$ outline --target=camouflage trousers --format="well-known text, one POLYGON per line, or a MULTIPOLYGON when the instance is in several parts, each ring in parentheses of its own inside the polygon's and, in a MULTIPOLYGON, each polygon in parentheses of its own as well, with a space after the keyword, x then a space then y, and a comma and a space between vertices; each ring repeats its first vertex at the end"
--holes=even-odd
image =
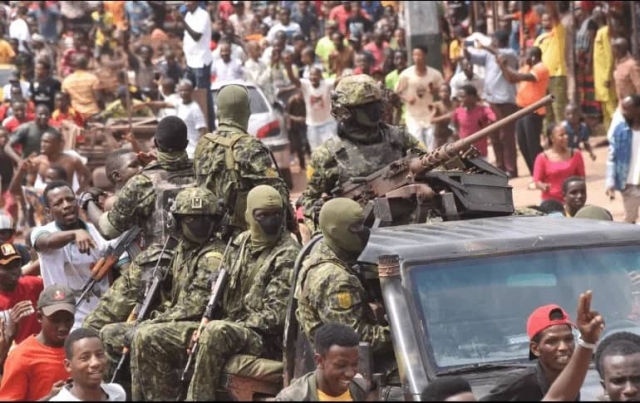
MULTIPOLYGON (((83 323, 83 327, 90 328, 100 331, 105 325, 127 321, 137 302, 142 300, 142 290, 143 276, 148 273, 152 272, 158 260, 151 257, 152 247, 148 250, 140 254, 136 258, 114 283, 102 297, 96 309, 87 316, 83 323)), ((167 258, 161 261, 161 266, 168 266, 171 260, 167 258)))
POLYGON ((189 385, 181 385, 181 375, 187 361, 187 347, 193 333, 198 328, 199 322, 173 322, 165 323, 144 325, 136 330, 132 343, 130 366, 132 375, 131 384, 132 391, 131 396, 133 401, 180 401, 182 389, 189 385))
POLYGON ((111 286, 107 292, 102 297, 96 309, 87 316, 83 323, 83 327, 92 329, 99 331, 106 325, 114 323, 125 322, 135 306, 137 302, 139 294, 140 282, 142 270, 140 266, 134 261, 121 275, 111 286))
POLYGON ((211 321, 206 326, 199 339, 200 347, 196 355, 193 376, 189 386, 186 401, 215 401, 215 391, 219 383, 220 376, 228 359, 235 354, 246 354, 258 356, 262 355, 264 348, 262 337, 254 331, 230 321, 211 321))
MULTIPOLYGON (((103 342, 106 356, 108 360, 104 378, 105 382, 110 382, 113 375, 122 356, 126 332, 136 324, 128 323, 123 322, 105 325, 100 331, 100 337, 103 342)), ((131 396, 131 380, 129 368, 125 362, 115 381, 123 386, 128 396, 131 396)))

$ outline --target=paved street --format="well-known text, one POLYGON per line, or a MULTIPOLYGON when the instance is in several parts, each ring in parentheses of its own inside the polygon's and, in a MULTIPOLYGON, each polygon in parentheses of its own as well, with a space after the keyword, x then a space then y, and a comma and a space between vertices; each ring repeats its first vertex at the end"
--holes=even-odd
MULTIPOLYGON (((621 221, 623 218, 623 209, 621 197, 618 193, 614 201, 609 200, 604 191, 604 179, 606 167, 607 147, 593 148, 597 157, 596 161, 591 161, 587 153, 583 153, 586 167, 588 195, 587 200, 587 204, 594 204, 608 209, 613 214, 615 221, 621 221)), ((528 190, 527 186, 532 179, 521 155, 519 153, 518 158, 518 169, 521 175, 519 178, 514 179, 510 182, 513 187, 514 204, 518 207, 539 204, 540 200, 540 192, 536 190, 528 190)), ((294 181, 294 188, 292 192, 292 202, 296 200, 302 192, 306 183, 306 177, 297 166, 292 166, 292 170, 294 181)), ((602 141, 605 137, 599 136, 591 139, 592 146, 602 141)), ((490 160, 493 161, 492 154, 490 149, 490 160)))

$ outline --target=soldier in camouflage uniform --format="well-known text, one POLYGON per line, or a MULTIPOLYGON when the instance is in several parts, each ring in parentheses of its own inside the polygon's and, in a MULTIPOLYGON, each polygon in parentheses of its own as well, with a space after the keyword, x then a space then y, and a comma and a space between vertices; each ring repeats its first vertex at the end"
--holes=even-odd
POLYGON ((219 210, 217 202, 212 193, 205 189, 195 187, 182 190, 177 196, 172 211, 178 231, 182 234, 172 260, 169 275, 165 281, 171 283, 170 298, 150 314, 148 320, 144 320, 136 327, 131 323, 117 323, 104 326, 100 332, 108 356, 112 365, 108 375, 111 376, 120 358, 123 346, 131 344, 132 397, 134 401, 145 400, 153 400, 157 396, 162 396, 166 399, 177 400, 175 382, 155 385, 152 395, 143 396, 139 378, 141 373, 155 377, 176 375, 177 368, 173 358, 183 352, 183 348, 170 348, 176 345, 181 346, 187 343, 192 333, 197 327, 197 322, 203 314, 210 292, 209 281, 220 265, 224 244, 213 236, 219 228, 223 215, 219 210), (163 365, 162 357, 168 358, 170 364, 163 365), (134 336, 137 342, 129 343, 134 336))
POLYGON ((98 331, 105 325, 110 323, 125 322, 139 298, 143 273, 150 273, 160 259, 160 267, 168 267, 173 252, 172 247, 168 247, 161 253, 163 247, 169 238, 171 231, 167 224, 168 218, 169 196, 176 193, 182 188, 194 185, 193 164, 187 157, 186 148, 188 143, 186 125, 180 118, 173 116, 163 118, 159 123, 154 139, 157 149, 157 161, 148 164, 141 172, 130 178, 119 192, 111 210, 103 213, 90 194, 83 195, 83 207, 87 212, 90 219, 106 239, 114 239, 137 224, 143 231, 143 251, 114 283, 101 300, 98 306, 84 321, 84 326, 93 328, 98 331))
POLYGON ((418 155, 426 151, 415 138, 401 129, 381 122, 383 93, 378 84, 368 75, 361 74, 342 78, 338 83, 332 96, 331 113, 339 122, 337 137, 331 138, 313 152, 307 168, 307 187, 301 199, 304 207, 305 223, 313 233, 318 233, 317 216, 323 203, 323 193, 330 197, 340 185, 355 177, 365 177, 410 153, 418 155))
POLYGON ((391 338, 389 327, 378 323, 374 311, 368 302, 368 295, 358 273, 353 267, 368 241, 369 229, 363 225, 364 220, 363 211, 357 202, 346 198, 337 198, 329 201, 322 208, 319 219, 320 227, 324 238, 315 245, 310 255, 306 258, 298 275, 294 295, 298 303, 296 317, 310 342, 314 343, 314 332, 323 324, 335 322, 349 326, 357 332, 361 341, 370 343, 374 354, 383 354, 391 352, 391 338))
MULTIPOLYGON (((282 340, 287 301, 290 292, 293 267, 300 247, 285 228, 285 203, 277 190, 269 186, 257 186, 248 193, 245 219, 251 228, 234 239, 225 267, 229 270, 229 279, 222 298, 221 314, 222 320, 215 320, 208 323, 199 338, 200 347, 195 357, 194 373, 188 389, 187 400, 214 401, 218 379, 227 360, 234 354, 248 354, 276 360, 282 360, 282 340)), ((157 382, 168 382, 162 379, 157 382)))
MULTIPOLYGON (((247 133, 249 119, 251 112, 248 91, 245 87, 238 85, 226 85, 218 92, 217 100, 219 124, 216 132, 208 134, 199 140, 194 157, 194 169, 198 186, 202 186, 212 191, 223 203, 230 217, 230 226, 233 230, 233 237, 248 228, 244 217, 246 206, 247 193, 257 185, 269 185, 277 189, 284 200, 289 201, 289 191, 285 182, 280 175, 275 162, 270 151, 261 141, 247 133)), ((287 211, 291 224, 294 224, 292 211, 287 211)))

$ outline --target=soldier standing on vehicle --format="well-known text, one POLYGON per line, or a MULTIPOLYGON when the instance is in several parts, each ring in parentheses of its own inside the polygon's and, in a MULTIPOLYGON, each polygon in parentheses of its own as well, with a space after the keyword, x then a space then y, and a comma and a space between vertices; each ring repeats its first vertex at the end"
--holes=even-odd
POLYGON ((324 324, 331 322, 341 323, 354 329, 358 334, 360 341, 370 343, 373 352, 377 355, 391 351, 391 337, 389 327, 379 324, 376 313, 383 308, 376 304, 369 304, 367 293, 357 271, 352 267, 367 244, 370 232, 363 224, 364 220, 363 210, 356 201, 345 198, 337 198, 327 202, 321 210, 319 220, 320 228, 324 237, 314 248, 310 255, 306 258, 298 275, 295 291, 295 297, 298 302, 296 317, 309 340, 314 343, 316 330, 324 324))
MULTIPOLYGON (((195 356, 194 372, 188 390, 187 401, 214 401, 218 380, 227 360, 235 354, 247 354, 277 360, 282 358, 282 339, 287 301, 291 288, 292 271, 300 247, 285 228, 286 203, 276 189, 262 185, 250 190, 247 199, 246 218, 250 229, 236 237, 225 261, 225 267, 229 276, 221 301, 221 320, 214 320, 208 323, 199 337, 199 348, 195 356)), ((166 378, 156 378, 152 384, 150 379, 145 379, 142 385, 148 385, 150 391, 158 385, 172 383, 166 378)), ((160 363, 155 355, 150 365, 175 366, 176 356, 167 356, 167 362, 160 363)), ((143 376, 147 375, 145 371, 138 371, 143 376)), ((136 337, 134 348, 139 344, 136 337)), ((182 349, 188 344, 182 343, 182 349)))
POLYGON ((330 323, 320 327, 316 333, 314 358, 317 366, 316 370, 305 375, 295 381, 286 388, 279 392, 274 400, 278 401, 367 401, 367 381, 358 373, 359 359, 359 336, 351 327, 335 323, 330 323))
POLYGON ((82 206, 89 218, 107 239, 115 238, 136 225, 143 229, 143 252, 136 257, 133 263, 114 283, 103 297, 98 306, 86 319, 83 325, 99 330, 106 324, 125 321, 138 300, 142 273, 149 273, 159 259, 161 267, 167 267, 172 257, 172 247, 167 247, 161 256, 162 249, 174 230, 169 224, 168 213, 170 201, 181 189, 194 185, 193 165, 187 156, 186 149, 188 142, 186 125, 179 117, 167 116, 159 122, 154 139, 157 150, 157 161, 148 164, 141 172, 130 178, 120 191, 110 211, 104 213, 96 202, 98 196, 86 192, 81 198, 82 206))
POLYGON ((317 217, 324 202, 323 194, 330 196, 344 183, 355 177, 365 177, 393 162, 406 156, 408 152, 422 154, 426 151, 414 137, 397 127, 386 125, 380 121, 382 114, 382 89, 370 76, 362 74, 342 78, 338 83, 331 99, 331 113, 339 122, 337 137, 333 137, 317 148, 313 153, 307 168, 307 187, 302 196, 306 224, 312 232, 318 233, 317 217))
MULTIPOLYGON (((210 292, 209 281, 218 269, 224 248, 222 241, 213 237, 220 228, 222 214, 212 193, 205 189, 195 187, 182 190, 176 197, 172 213, 180 240, 175 250, 166 281, 170 283, 171 291, 167 300, 149 315, 137 326, 133 323, 115 323, 104 326, 100 332, 111 367, 107 374, 111 376, 121 356, 122 348, 131 346, 132 397, 134 401, 155 400, 160 396, 168 400, 177 400, 176 382, 158 383, 143 397, 139 377, 144 374, 154 380, 159 374, 174 373, 158 362, 158 356, 164 352, 171 363, 170 368, 176 368, 175 357, 183 351, 182 347, 172 349, 171 341, 178 340, 177 345, 182 346, 187 344, 193 331, 197 328, 197 321, 203 315, 210 292), (146 361, 151 357, 153 361, 146 361)), ((122 371, 118 377, 123 385, 128 383, 122 371)))
MULTIPOLYGON (((249 119, 251 112, 248 90, 241 85, 226 85, 218 93, 217 100, 219 122, 217 131, 206 135, 200 139, 196 148, 194 160, 194 169, 198 186, 204 187, 212 191, 218 200, 222 201, 230 218, 230 225, 233 237, 248 229, 245 214, 248 192, 257 185, 268 185, 274 187, 285 201, 289 202, 289 189, 279 173, 275 162, 269 149, 261 141, 247 133, 249 119)), ((288 228, 292 228, 297 225, 293 219, 293 212, 289 205, 287 215, 288 228)))

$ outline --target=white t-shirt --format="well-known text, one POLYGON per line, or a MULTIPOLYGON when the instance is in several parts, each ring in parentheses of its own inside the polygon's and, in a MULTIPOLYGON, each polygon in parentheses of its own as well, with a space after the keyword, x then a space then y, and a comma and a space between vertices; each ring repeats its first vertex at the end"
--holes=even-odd
MULTIPOLYGON (((26 99, 30 99, 30 86, 29 82, 21 81, 19 82, 23 97, 26 99)), ((6 101, 10 101, 11 99, 11 90, 12 84, 10 83, 3 86, 3 92, 4 100, 6 101)))
POLYGON ((241 80, 243 77, 243 69, 242 64, 240 60, 232 58, 229 63, 225 63, 222 59, 214 59, 212 66, 211 73, 216 76, 216 81, 220 82, 237 80, 241 80))
POLYGON ((640 185, 640 131, 633 130, 632 135, 632 148, 631 148, 634 152, 631 153, 631 157, 627 179, 626 183, 632 185, 640 185))
POLYGON ((430 85, 437 90, 444 81, 442 74, 437 70, 427 66, 427 73, 423 76, 416 75, 415 66, 412 66, 405 69, 400 75, 396 89, 400 88, 403 82, 407 82, 403 92, 404 97, 415 98, 414 104, 405 103, 406 112, 407 126, 414 124, 424 128, 429 127, 431 120, 435 113, 433 96, 429 88, 430 85))
POLYGON ((28 51, 24 45, 25 42, 31 42, 31 37, 28 25, 24 19, 17 18, 13 21, 12 21, 9 27, 9 34, 10 38, 14 38, 19 40, 19 51, 28 51))
POLYGON ((286 34, 288 39, 290 39, 295 35, 301 33, 301 29, 299 24, 295 22, 291 21, 286 26, 279 22, 272 26, 269 31, 267 35, 267 39, 272 45, 274 42, 276 33, 283 30, 286 34))
POLYGON ((184 121, 187 127, 188 143, 186 150, 189 158, 193 158, 197 144, 200 138, 199 129, 207 127, 203 113, 198 103, 194 101, 188 104, 184 104, 181 100, 175 104, 176 111, 177 111, 176 115, 184 121))
POLYGON ((210 49, 211 35, 211 22, 209 13, 199 7, 193 13, 188 11, 184 19, 185 23, 193 30, 202 34, 198 41, 194 41, 190 34, 185 30, 183 40, 183 49, 186 61, 186 65, 192 68, 201 68, 206 65, 209 65, 212 61, 212 57, 210 49))
MULTIPOLYGON (((117 240, 106 241, 92 223, 85 223, 87 230, 96 243, 97 248, 91 250, 89 255, 80 253, 76 244, 72 242, 60 249, 45 252, 37 250, 41 269, 41 274, 45 288, 53 284, 67 285, 75 294, 77 299, 84 284, 90 277, 90 271, 94 264, 100 259, 101 255, 110 245, 115 246, 117 240)), ((72 330, 81 327, 84 318, 96 308, 99 302, 99 297, 105 294, 110 286, 106 276, 93 287, 93 292, 88 294, 89 299, 80 304, 76 310, 74 326, 72 330)), ((54 221, 42 226, 34 228, 31 234, 31 239, 33 246, 40 236, 61 231, 54 221)))
MULTIPOLYGON (((121 385, 114 383, 105 384, 103 383, 101 387, 108 397, 107 401, 126 401, 126 395, 125 391, 121 385)), ((59 393, 51 398, 49 401, 82 401, 71 393, 69 385, 63 387, 59 393)))
MULTIPOLYGON (((176 116, 177 112, 175 108, 161 108, 158 112, 159 120, 167 116, 176 116)), ((180 95, 176 93, 171 94, 167 96, 161 93, 163 100, 167 103, 175 104, 181 101, 180 95)))
MULTIPOLYGON (((231 44, 231 58, 234 59, 238 59, 243 63, 247 60, 247 56, 245 52, 242 47, 234 43, 235 44, 231 44)), ((216 49, 211 52, 213 60, 215 61, 217 59, 221 59, 220 52, 220 47, 219 45, 216 49)))
POLYGON ((330 113, 330 93, 333 88, 333 80, 323 79, 317 88, 314 88, 310 81, 310 80, 304 78, 300 80, 301 85, 300 89, 304 98, 306 109, 306 124, 309 126, 318 126, 324 124, 333 119, 330 113))

